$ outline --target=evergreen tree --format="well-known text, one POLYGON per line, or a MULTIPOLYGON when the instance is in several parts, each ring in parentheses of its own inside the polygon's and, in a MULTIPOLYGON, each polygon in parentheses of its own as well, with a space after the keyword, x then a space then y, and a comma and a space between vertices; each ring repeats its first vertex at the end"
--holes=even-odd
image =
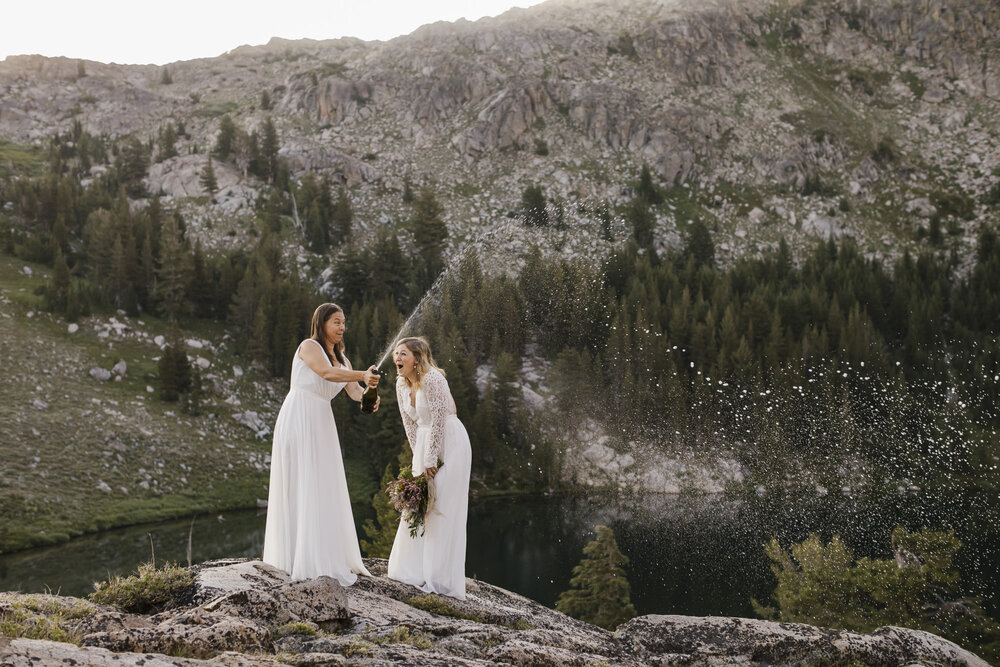
POLYGON ((337 198, 333 205, 331 225, 332 223, 332 234, 339 244, 350 240, 352 232, 352 225, 354 217, 352 206, 345 188, 341 186, 338 191, 337 198))
POLYGON ((599 525, 594 528, 598 537, 584 547, 584 557, 578 565, 573 568, 573 576, 570 581, 571 588, 560 595, 556 605, 557 610, 584 621, 611 630, 635 616, 636 611, 630 600, 630 586, 623 568, 630 561, 619 549, 612 530, 606 526, 599 525))
POLYGON ((363 529, 367 539, 360 539, 360 545, 368 558, 388 558, 390 554, 399 524, 400 516, 393 507, 384 489, 397 477, 396 467, 391 461, 385 468, 381 478, 379 490, 373 495, 372 502, 376 516, 374 521, 370 518, 366 520, 363 529))
POLYGON ((235 130, 232 142, 232 149, 236 165, 245 179, 248 175, 248 171, 253 157, 253 147, 251 143, 250 135, 241 128, 235 130))
POLYGON ((417 288, 421 293, 430 287, 443 267, 443 255, 449 231, 442 219, 443 208, 438 201, 434 192, 429 186, 423 186, 414 202, 414 210, 410 225, 414 236, 420 259, 417 274, 417 288))
POLYGON ((651 173, 648 165, 643 165, 636 191, 637 196, 642 199, 650 206, 656 206, 662 203, 663 199, 662 195, 657 187, 653 182, 651 173))
POLYGON ((267 117, 262 126, 262 136, 260 148, 260 155, 262 176, 268 184, 274 183, 277 176, 279 168, 278 159, 278 151, 280 147, 277 131, 271 118, 267 117))
POLYGON ((695 220, 690 223, 687 231, 684 252, 685 256, 694 260, 695 266, 714 265, 714 243, 713 243, 707 226, 702 220, 695 220))
POLYGON ((182 394, 189 390, 191 382, 191 368, 179 334, 175 332, 171 337, 171 342, 166 345, 162 352, 158 365, 158 372, 160 383, 160 396, 162 400, 169 402, 177 402, 182 394))
POLYGON ((160 250, 156 272, 157 281, 156 294, 162 311, 171 322, 176 322, 189 311, 189 304, 187 300, 188 287, 191 276, 191 258, 181 234, 176 216, 171 216, 162 230, 162 237, 159 244, 160 250))
POLYGON ((51 311, 62 313, 66 313, 71 291, 70 272, 61 249, 57 247, 53 264, 53 274, 51 283, 48 290, 48 306, 51 311))
POLYGON ((526 224, 530 226, 547 226, 548 220, 547 202, 544 194, 540 186, 534 185, 526 187, 522 194, 521 207, 521 213, 526 224))
POLYGON ((218 189, 218 184, 211 156, 210 155, 200 174, 199 182, 201 186, 211 198, 218 189))
POLYGON ((116 158, 115 165, 115 171, 118 181, 122 185, 129 196, 138 197, 145 194, 145 187, 142 182, 146 175, 149 163, 149 149, 134 136, 130 136, 116 158))
POLYGON ((227 114, 220 119, 220 125, 219 130, 212 153, 220 160, 228 160, 234 151, 234 145, 237 133, 237 126, 229 115, 227 114))
POLYGON ((412 188, 412 184, 409 175, 404 175, 402 199, 403 203, 409 204, 414 200, 414 196, 412 188))
POLYGON ((159 150, 156 161, 161 162, 177 155, 176 144, 177 137, 174 125, 171 121, 160 131, 158 140, 159 150))
POLYGON ((655 217, 650 209, 648 201, 638 196, 629 203, 626 213, 626 218, 633 230, 633 236, 638 246, 648 250, 653 250, 655 217))
POLYGON ((266 90, 261 92, 260 101, 260 109, 266 111, 271 109, 271 101, 269 93, 266 90))

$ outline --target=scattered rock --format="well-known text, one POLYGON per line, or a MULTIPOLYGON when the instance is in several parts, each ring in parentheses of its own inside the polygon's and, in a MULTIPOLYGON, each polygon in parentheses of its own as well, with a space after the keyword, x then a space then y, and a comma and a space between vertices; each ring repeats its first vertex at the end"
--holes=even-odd
POLYGON ((111 372, 119 377, 125 377, 127 370, 127 365, 124 360, 120 360, 112 367, 111 372))
POLYGON ((111 372, 106 369, 94 367, 89 372, 90 376, 95 379, 101 381, 107 381, 111 379, 111 372))
POLYGON ((79 331, 80 326, 76 323, 72 323, 67 326, 68 333, 73 334, 79 331))

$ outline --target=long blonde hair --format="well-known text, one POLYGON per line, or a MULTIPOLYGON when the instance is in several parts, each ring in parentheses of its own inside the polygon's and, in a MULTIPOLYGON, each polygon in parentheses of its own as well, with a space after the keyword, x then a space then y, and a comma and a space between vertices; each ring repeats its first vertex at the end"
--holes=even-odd
POLYGON ((400 346, 404 346, 413 354, 415 361, 415 380, 411 383, 409 379, 403 378, 407 385, 414 389, 419 389, 421 385, 422 379, 431 369, 436 369, 444 375, 444 371, 435 364, 428 341, 423 337, 406 337, 398 341, 395 346, 394 350, 400 346))

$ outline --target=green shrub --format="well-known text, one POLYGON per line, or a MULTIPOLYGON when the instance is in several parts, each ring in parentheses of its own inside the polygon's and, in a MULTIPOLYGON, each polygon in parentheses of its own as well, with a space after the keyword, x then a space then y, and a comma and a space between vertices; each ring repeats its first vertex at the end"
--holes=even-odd
POLYGON ((96 603, 114 605, 127 612, 144 613, 153 610, 161 610, 184 596, 193 584, 193 577, 188 570, 169 563, 159 570, 149 563, 138 566, 137 575, 125 577, 115 576, 109 581, 95 583, 95 592, 88 597, 96 603))
POLYGON ((302 635, 313 636, 317 634, 318 632, 317 628, 305 622, 290 622, 277 629, 276 634, 280 637, 284 637, 292 635, 302 635))
POLYGON ((975 217, 974 202, 972 199, 961 192, 936 192, 931 194, 931 202, 940 214, 946 216, 954 216, 967 220, 971 220, 975 217))
POLYGON ((898 526, 891 536, 893 557, 884 559, 862 558, 856 561, 851 551, 836 534, 827 545, 815 533, 785 551, 774 538, 765 547, 778 583, 773 595, 777 607, 761 605, 757 600, 752 600, 755 611, 764 618, 865 632, 889 625, 901 626, 935 633, 977 651, 988 660, 995 660, 1000 654, 1000 624, 986 616, 975 600, 963 598, 958 590, 959 575, 951 566, 961 544, 952 531, 934 531, 927 529, 912 533, 898 526))

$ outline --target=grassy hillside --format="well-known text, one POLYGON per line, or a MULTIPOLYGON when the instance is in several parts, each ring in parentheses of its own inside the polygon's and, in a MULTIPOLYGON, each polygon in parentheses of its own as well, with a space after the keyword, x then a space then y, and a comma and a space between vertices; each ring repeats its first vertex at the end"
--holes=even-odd
POLYGON ((4 256, 0 258, 0 366, 4 371, 0 390, 0 457, 4 469, 0 481, 0 552, 61 541, 85 532, 201 511, 248 506, 267 496, 265 456, 270 452, 270 437, 259 438, 232 415, 252 409, 270 426, 284 394, 280 385, 259 381, 251 368, 238 379, 232 367, 239 363, 227 347, 222 327, 200 324, 198 330, 181 332, 184 338, 210 342, 215 351, 188 347, 190 356, 207 358, 212 365, 204 371, 207 396, 200 416, 186 415, 178 404, 163 403, 155 392, 156 361, 161 351, 152 339, 169 332, 165 322, 156 318, 114 318, 126 327, 119 332, 107 327, 110 317, 98 316, 82 319, 77 332, 69 334, 67 323, 39 309, 40 299, 33 290, 45 281, 44 268, 4 256), (92 367, 109 368, 122 359, 128 366, 123 380, 100 381, 90 376, 92 367))

